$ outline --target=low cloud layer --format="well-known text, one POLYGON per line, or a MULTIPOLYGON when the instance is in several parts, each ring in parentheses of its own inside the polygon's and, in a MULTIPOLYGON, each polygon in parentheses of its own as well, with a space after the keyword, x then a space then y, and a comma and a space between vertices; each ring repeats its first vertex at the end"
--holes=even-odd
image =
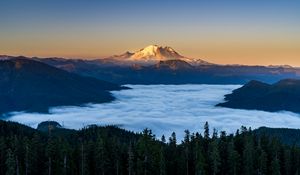
POLYGON ((163 134, 170 136, 171 132, 175 131, 179 139, 183 139, 183 130, 188 129, 192 132, 198 131, 203 133, 203 125, 207 120, 211 127, 215 128, 219 131, 234 132, 243 125, 248 127, 257 128, 261 126, 275 127, 296 128, 300 127, 300 115, 289 112, 267 112, 252 110, 240 110, 213 106, 223 100, 224 95, 241 86, 233 85, 129 85, 134 89, 129 90, 115 91, 113 93, 117 100, 111 103, 101 104, 92 104, 87 107, 63 107, 51 109, 51 114, 25 113, 18 113, 12 116, 9 120, 16 121, 34 127, 40 122, 48 120, 54 120, 59 122, 68 128, 78 129, 90 124, 106 125, 113 124, 119 125, 123 128, 139 132, 146 128, 150 128, 159 137, 163 134))

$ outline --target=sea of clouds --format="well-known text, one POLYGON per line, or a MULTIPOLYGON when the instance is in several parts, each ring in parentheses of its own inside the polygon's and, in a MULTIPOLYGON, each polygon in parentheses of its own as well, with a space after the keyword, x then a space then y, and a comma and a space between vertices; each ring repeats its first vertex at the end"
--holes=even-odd
POLYGON ((116 101, 110 103, 100 104, 91 104, 85 107, 62 107, 52 108, 50 114, 30 113, 16 113, 7 120, 16 121, 34 127, 39 123, 43 121, 52 120, 59 122, 68 128, 78 129, 91 124, 106 125, 118 125, 123 128, 134 131, 139 132, 146 128, 151 129, 158 138, 163 134, 168 137, 174 131, 176 132, 178 139, 182 139, 184 134, 184 130, 188 129, 192 132, 203 132, 203 125, 207 120, 211 128, 215 128, 219 131, 225 131, 228 133, 233 133, 243 125, 248 127, 257 128, 261 126, 292 128, 299 128, 300 124, 300 115, 293 113, 284 111, 280 112, 268 112, 252 110, 242 110, 219 107, 214 106, 223 101, 224 95, 239 87, 239 85, 127 85, 133 89, 112 92, 117 99, 116 101))

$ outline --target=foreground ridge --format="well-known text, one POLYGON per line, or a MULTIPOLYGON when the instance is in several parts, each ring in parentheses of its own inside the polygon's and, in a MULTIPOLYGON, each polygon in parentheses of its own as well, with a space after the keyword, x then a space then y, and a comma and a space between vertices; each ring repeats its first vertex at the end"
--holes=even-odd
MULTIPOLYGON (((254 174, 258 172, 262 174, 295 174, 299 171, 300 147, 286 145, 282 142, 266 134, 270 134, 274 131, 264 129, 259 132, 243 127, 234 134, 228 135, 224 132, 219 133, 214 130, 212 136, 207 122, 204 126, 204 132, 202 136, 200 133, 190 133, 187 129, 185 132, 185 139, 180 143, 177 141, 175 132, 168 138, 168 142, 164 135, 159 141, 155 136, 150 129, 146 129, 140 133, 135 133, 124 130, 114 126, 106 126, 102 127, 94 125, 78 130, 70 130, 63 128, 56 122, 51 121, 41 123, 38 130, 17 123, 11 122, 0 121, 0 174, 14 174, 18 172, 26 174, 46 174, 50 172, 54 175, 59 174, 110 174, 114 175, 121 174, 164 174, 168 175, 195 174, 254 174), (48 126, 48 130, 44 130, 44 126, 48 126)), ((299 136, 299 130, 289 130, 293 132, 299 136)))

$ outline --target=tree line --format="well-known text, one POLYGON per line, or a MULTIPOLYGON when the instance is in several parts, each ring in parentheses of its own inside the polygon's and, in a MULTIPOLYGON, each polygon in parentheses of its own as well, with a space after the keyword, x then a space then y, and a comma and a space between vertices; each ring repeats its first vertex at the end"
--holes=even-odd
POLYGON ((233 134, 227 134, 223 131, 218 133, 215 129, 211 132, 207 122, 204 126, 204 133, 191 133, 186 129, 183 141, 177 141, 176 133, 172 133, 170 137, 163 136, 158 140, 149 128, 144 130, 140 133, 135 133, 113 126, 100 127, 100 126, 90 126, 80 130, 54 129, 47 132, 42 132, 17 123, 0 121, 0 175, 99 175, 218 175, 238 175, 242 174, 249 175, 296 175, 300 174, 300 150, 298 146, 294 145, 286 145, 282 143, 277 139, 269 136, 259 135, 255 134, 250 128, 242 127, 233 134))

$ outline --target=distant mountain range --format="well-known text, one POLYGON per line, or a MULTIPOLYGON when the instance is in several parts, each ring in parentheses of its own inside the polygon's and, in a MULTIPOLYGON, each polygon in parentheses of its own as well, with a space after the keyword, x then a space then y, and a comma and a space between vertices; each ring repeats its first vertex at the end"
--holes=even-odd
MULTIPOLYGON (((273 83, 282 79, 291 78, 297 79, 300 78, 300 69, 286 65, 280 66, 258 66, 236 65, 223 65, 210 63, 202 59, 184 57, 169 46, 164 47, 155 45, 151 45, 135 52, 126 52, 120 55, 115 55, 107 58, 90 60, 78 59, 52 58, 27 58, 42 62, 70 72, 86 76, 88 76, 118 84, 203 84, 244 84, 252 80, 262 81, 268 83, 273 83)), ((10 59, 13 57, 3 56, 3 59, 10 59)))
POLYGON ((36 61, 22 57, 16 57, 14 58, 4 59, 0 60, 0 115, 7 112, 20 111, 47 112, 49 107, 71 105, 81 105, 87 103, 99 103, 112 101, 115 98, 107 91, 123 89, 120 86, 104 81, 89 77, 85 77, 62 70, 48 65, 38 61, 36 61))
POLYGON ((256 81, 251 81, 240 88, 235 90, 230 94, 226 95, 225 98, 226 102, 218 104, 217 106, 229 107, 230 108, 248 109, 252 109, 268 111, 274 112, 275 111, 280 111, 284 110, 293 112, 300 113, 300 80, 290 79, 285 79, 273 84, 267 84, 262 82, 256 81))

